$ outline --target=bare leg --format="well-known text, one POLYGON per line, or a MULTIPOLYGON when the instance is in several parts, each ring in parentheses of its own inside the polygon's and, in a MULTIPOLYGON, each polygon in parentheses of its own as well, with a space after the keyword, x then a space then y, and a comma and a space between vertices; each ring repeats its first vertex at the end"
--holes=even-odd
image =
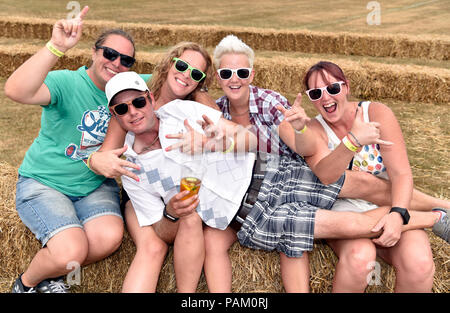
POLYGON ((394 246, 390 248, 379 248, 378 251, 380 256, 395 267, 396 271, 396 278, 395 291, 405 293, 416 292, 427 293, 431 292, 435 268, 431 249, 428 236, 424 230, 411 230, 403 233, 398 243, 394 246))
POLYGON ((232 270, 231 261, 229 257, 228 251, 232 244, 237 240, 236 233, 233 229, 229 227, 224 230, 215 229, 215 228, 206 227, 204 230, 205 244, 206 252, 204 266, 204 271, 209 291, 213 293, 219 292, 222 293, 230 293, 232 286, 232 270))
POLYGON ((174 244, 174 267, 176 276, 178 292, 195 292, 200 278, 205 256, 205 250, 203 234, 202 221, 199 215, 195 212, 187 216, 180 218, 177 235, 174 244))
POLYGON ((376 259, 376 248, 374 243, 369 239, 352 239, 350 240, 327 240, 328 244, 332 247, 339 259, 339 261, 337 265, 333 282, 333 292, 338 293, 346 292, 357 293, 355 292, 362 293, 368 285, 367 278, 372 269, 368 265, 376 259))
MULTIPOLYGON (((381 207, 364 213, 346 212, 337 212, 319 209, 316 213, 314 232, 314 237, 318 239, 343 239, 372 238, 377 236, 381 233, 374 233, 372 230, 380 219, 389 212, 390 207, 381 207)), ((439 217, 439 213, 430 212, 410 211, 410 222, 402 227, 402 232, 413 229, 429 228, 433 226, 437 221, 439 217)))
MULTIPOLYGON (((364 172, 346 171, 346 178, 339 197, 343 198, 362 199, 380 206, 389 206, 391 203, 391 185, 390 181, 379 178, 371 174, 364 172)), ((414 188, 411 203, 410 210, 429 211, 435 207, 440 207, 450 209, 450 201, 430 196, 414 188)))
POLYGON ((111 215, 107 215, 98 217, 89 221, 83 226, 87 237, 89 246, 88 251, 88 255, 83 265, 86 265, 106 258, 119 248, 123 237, 123 222, 121 218, 111 215))
POLYGON ((301 258, 291 258, 287 257, 284 253, 280 253, 280 263, 281 275, 284 287, 286 292, 291 293, 308 293, 309 291, 310 268, 309 267, 309 257, 307 252, 304 252, 301 258))
POLYGON ((136 245, 136 254, 129 268, 122 287, 122 292, 155 292, 159 277, 159 274, 166 254, 168 250, 168 246, 156 233, 153 226, 140 227, 134 210, 129 200, 126 206, 125 213, 128 231, 136 245))
POLYGON ((75 227, 73 228, 69 228, 58 233, 49 240, 45 248, 43 248, 37 252, 29 266, 22 276, 22 282, 29 287, 33 287, 45 279, 61 276, 70 272, 72 268, 67 269, 67 265, 72 262, 76 262, 79 264, 83 264, 88 254, 88 241, 85 232, 80 228, 75 227))

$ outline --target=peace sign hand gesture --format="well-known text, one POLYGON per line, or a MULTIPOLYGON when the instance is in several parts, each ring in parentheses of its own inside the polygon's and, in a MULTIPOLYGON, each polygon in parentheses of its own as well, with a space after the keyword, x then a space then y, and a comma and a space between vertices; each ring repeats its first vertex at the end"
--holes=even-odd
POLYGON ((74 19, 68 20, 63 19, 56 22, 53 28, 51 42, 56 48, 62 52, 65 52, 77 44, 81 37, 82 33, 82 29, 83 19, 87 13, 90 7, 85 6, 81 12, 74 19))

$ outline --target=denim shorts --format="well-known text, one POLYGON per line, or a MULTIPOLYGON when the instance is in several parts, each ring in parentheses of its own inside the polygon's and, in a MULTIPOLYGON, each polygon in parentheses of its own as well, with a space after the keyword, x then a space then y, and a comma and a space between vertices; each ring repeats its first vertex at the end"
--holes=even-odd
POLYGON ((66 229, 74 227, 82 228, 85 223, 95 218, 106 215, 114 215, 122 218, 120 211, 119 196, 119 187, 114 179, 107 179, 95 190, 87 196, 79 197, 68 196, 31 178, 20 175, 16 186, 16 208, 22 221, 34 234, 44 247, 49 239, 58 233, 66 229))

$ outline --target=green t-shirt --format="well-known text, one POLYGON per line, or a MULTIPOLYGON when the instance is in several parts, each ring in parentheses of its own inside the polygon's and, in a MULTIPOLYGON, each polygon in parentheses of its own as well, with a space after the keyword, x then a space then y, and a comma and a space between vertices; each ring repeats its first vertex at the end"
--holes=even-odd
MULTIPOLYGON (((23 162, 19 169, 19 175, 33 178, 44 184, 70 196, 86 196, 101 185, 106 177, 97 175, 87 168, 85 163, 89 155, 100 147, 105 137, 110 117, 105 93, 96 87, 86 72, 87 67, 82 66, 77 71, 63 70, 53 71, 48 74, 44 82, 50 91, 51 101, 49 105, 43 106, 41 120, 41 128, 38 136, 34 141, 26 154, 23 162)), ((146 82, 151 75, 141 75, 146 82)))

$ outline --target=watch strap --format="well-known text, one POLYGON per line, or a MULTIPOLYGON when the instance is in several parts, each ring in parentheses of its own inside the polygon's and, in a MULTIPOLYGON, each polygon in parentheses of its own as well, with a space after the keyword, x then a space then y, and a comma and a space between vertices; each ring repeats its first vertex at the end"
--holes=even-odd
POLYGON ((178 221, 179 219, 179 217, 175 217, 171 215, 167 212, 166 207, 164 207, 163 214, 163 216, 172 222, 174 222, 174 223, 178 221))
POLYGON ((410 217, 407 209, 406 208, 396 207, 392 207, 390 211, 390 213, 395 212, 399 213, 401 216, 403 220, 403 224, 405 225, 408 224, 410 217))

